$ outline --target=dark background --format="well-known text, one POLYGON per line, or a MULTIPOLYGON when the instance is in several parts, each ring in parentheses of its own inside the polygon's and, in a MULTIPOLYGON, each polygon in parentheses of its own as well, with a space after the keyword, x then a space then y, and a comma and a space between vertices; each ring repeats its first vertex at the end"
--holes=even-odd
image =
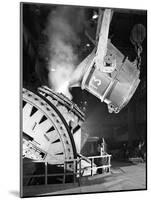
MULTIPOLYGON (((141 70, 140 77, 141 81, 133 97, 125 108, 117 114, 109 114, 107 108, 106 104, 100 102, 96 97, 85 91, 83 91, 79 88, 75 88, 71 90, 73 97, 73 101, 86 113, 86 119, 81 130, 91 136, 95 136, 104 137, 111 148, 115 148, 125 142, 130 146, 132 146, 140 140, 144 140, 146 147, 147 127, 147 36, 142 44, 143 49, 142 56, 141 70)), ((22 54, 23 60, 23 87, 36 88, 41 85, 47 84, 47 58, 48 54, 46 46, 47 42, 47 38, 44 36, 43 31, 46 25, 48 15, 52 10, 56 8, 56 5, 38 4, 29 4, 24 3, 21 7, 23 11, 23 16, 21 24, 23 26, 21 38, 23 42, 23 49, 22 54), (42 67, 36 67, 40 65, 42 67)), ((131 30, 135 24, 143 24, 146 29, 147 34, 147 12, 142 10, 118 9, 114 9, 114 14, 111 21, 109 37, 114 45, 126 56, 132 61, 134 61, 136 54, 133 46, 130 40, 131 30)), ((85 19, 83 29, 80 35, 81 42, 78 46, 78 51, 79 63, 91 52, 94 46, 84 34, 85 30, 88 31, 92 38, 95 38, 95 34, 97 23, 92 18, 94 11, 98 11, 99 8, 83 7, 85 14, 85 19), (90 47, 86 45, 90 43, 90 47)), ((78 9, 78 7, 74 7, 74 9, 78 9)))

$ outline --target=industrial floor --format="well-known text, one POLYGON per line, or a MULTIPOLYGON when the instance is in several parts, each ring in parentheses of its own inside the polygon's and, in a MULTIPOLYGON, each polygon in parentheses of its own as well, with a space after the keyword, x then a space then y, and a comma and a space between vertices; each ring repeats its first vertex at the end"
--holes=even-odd
POLYGON ((38 186, 32 186, 25 188, 24 189, 24 195, 27 196, 33 196, 54 195, 64 194, 83 193, 97 192, 114 191, 133 190, 142 189, 146 190, 146 164, 144 163, 139 163, 133 164, 129 162, 112 162, 112 164, 111 173, 107 175, 96 175, 92 177, 84 177, 79 184, 67 184, 63 186, 61 185, 54 186, 56 185, 38 186))

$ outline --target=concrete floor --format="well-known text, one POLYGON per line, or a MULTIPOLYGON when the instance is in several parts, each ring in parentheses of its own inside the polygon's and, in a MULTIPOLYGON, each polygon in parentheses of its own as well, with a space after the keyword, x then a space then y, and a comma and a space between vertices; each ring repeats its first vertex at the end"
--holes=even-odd
POLYGON ((88 177, 81 180, 80 186, 77 184, 66 184, 64 187, 60 186, 32 186, 31 190, 29 187, 24 189, 25 196, 53 195, 62 194, 84 193, 97 192, 114 191, 143 189, 145 190, 147 186, 146 185, 146 165, 147 164, 143 163, 134 164, 126 162, 112 162, 111 174, 107 175, 96 175, 92 177, 88 177))

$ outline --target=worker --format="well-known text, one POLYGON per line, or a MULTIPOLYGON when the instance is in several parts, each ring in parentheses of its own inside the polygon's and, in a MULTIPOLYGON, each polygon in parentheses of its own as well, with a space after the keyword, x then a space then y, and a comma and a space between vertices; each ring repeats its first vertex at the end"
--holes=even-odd
POLYGON ((99 140, 98 147, 97 146, 98 149, 98 153, 99 151, 101 156, 106 154, 106 143, 103 137, 99 140))
POLYGON ((144 145, 144 141, 140 140, 139 144, 138 145, 138 155, 141 159, 142 157, 143 162, 144 160, 144 156, 142 148, 144 145))
MULTIPOLYGON (((100 156, 102 156, 107 154, 106 151, 106 144, 104 138, 103 137, 101 138, 100 139, 98 143, 97 150, 98 151, 100 156)), ((106 160, 106 157, 101 157, 103 158, 98 158, 98 166, 102 166, 107 164, 108 162, 108 160, 106 160)), ((98 173, 102 173, 106 171, 106 168, 100 168, 99 170, 98 168, 98 173)))

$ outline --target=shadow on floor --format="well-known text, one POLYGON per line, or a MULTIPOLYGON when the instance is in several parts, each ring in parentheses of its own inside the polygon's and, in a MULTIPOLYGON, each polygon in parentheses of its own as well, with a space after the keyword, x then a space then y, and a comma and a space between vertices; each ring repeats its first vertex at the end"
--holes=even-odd
POLYGON ((21 196, 19 195, 19 191, 11 190, 13 191, 9 191, 10 194, 16 197, 17 197, 21 196))
POLYGON ((112 163, 112 168, 116 168, 129 166, 136 165, 136 164, 130 161, 117 161, 113 160, 112 163))

